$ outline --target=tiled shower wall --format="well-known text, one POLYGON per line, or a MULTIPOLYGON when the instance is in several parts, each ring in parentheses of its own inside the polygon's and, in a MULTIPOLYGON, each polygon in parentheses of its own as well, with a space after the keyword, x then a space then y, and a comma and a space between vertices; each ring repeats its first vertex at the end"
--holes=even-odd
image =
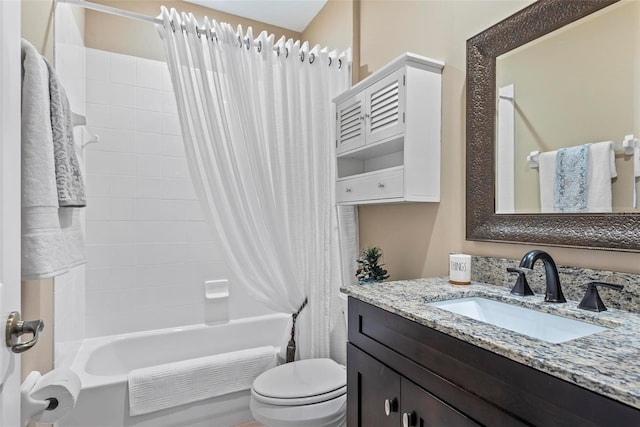
MULTIPOLYGON (((230 278, 219 243, 205 221, 190 180, 182 142, 172 87, 166 65, 162 62, 92 49, 86 49, 86 112, 90 129, 101 138, 99 143, 88 146, 85 153, 89 199, 86 220, 87 253, 86 336, 90 337, 199 323, 203 322, 205 305, 203 288, 205 280, 230 278)), ((242 289, 231 282, 233 287, 231 299, 231 317, 239 317, 262 313, 266 310, 242 297, 242 289)))

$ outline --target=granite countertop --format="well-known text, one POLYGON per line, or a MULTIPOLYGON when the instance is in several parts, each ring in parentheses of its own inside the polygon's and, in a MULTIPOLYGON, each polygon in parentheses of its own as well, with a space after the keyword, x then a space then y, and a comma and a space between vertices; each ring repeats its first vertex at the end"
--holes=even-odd
POLYGON ((510 294, 508 289, 473 281, 470 286, 456 286, 448 283, 448 276, 413 280, 389 282, 363 286, 355 285, 342 288, 342 292, 370 304, 536 369, 640 409, 640 315, 616 309, 598 313, 577 309, 578 301, 572 301, 562 304, 544 302, 543 295, 522 297, 510 294), (551 343, 530 337, 427 305, 430 302, 473 296, 481 296, 600 325, 611 329, 588 336, 557 344, 551 343))

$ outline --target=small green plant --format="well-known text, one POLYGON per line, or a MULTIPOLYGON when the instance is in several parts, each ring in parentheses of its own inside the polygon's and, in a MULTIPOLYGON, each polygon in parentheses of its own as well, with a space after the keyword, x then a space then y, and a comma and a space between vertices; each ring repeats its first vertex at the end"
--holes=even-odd
POLYGON ((376 282, 381 282, 389 277, 386 270, 381 267, 385 264, 377 264, 382 256, 382 250, 377 247, 367 247, 362 250, 359 258, 356 260, 359 266, 356 272, 356 276, 360 284, 376 282))

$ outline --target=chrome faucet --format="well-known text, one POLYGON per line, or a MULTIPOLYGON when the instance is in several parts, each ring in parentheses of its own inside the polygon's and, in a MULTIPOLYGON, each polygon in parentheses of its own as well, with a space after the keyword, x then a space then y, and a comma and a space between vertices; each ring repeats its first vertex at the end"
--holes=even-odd
POLYGON ((521 268, 533 269, 535 262, 540 259, 544 264, 546 280, 546 287, 545 302, 567 302, 562 292, 560 281, 556 265, 551 256, 546 252, 539 250, 532 250, 525 254, 520 263, 521 268))

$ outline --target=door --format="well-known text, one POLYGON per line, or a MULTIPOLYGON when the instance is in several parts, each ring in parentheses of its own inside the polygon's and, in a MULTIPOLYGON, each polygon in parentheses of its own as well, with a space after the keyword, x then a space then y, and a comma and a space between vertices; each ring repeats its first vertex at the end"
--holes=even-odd
POLYGON ((402 398, 401 402, 402 424, 403 427, 410 427, 414 426, 427 427, 453 426, 460 427, 470 427, 479 425, 464 415, 426 391, 405 378, 402 378, 401 393, 402 398))
POLYGON ((366 144, 371 144, 386 139, 404 132, 405 126, 405 85, 404 68, 389 75, 375 83, 366 89, 365 100, 365 136, 366 144))
POLYGON ((339 154, 365 145, 364 124, 364 92, 360 92, 336 105, 336 153, 339 154))
POLYGON ((349 343, 347 349, 348 367, 347 425, 357 427, 396 427, 400 425, 401 416, 398 410, 400 402, 400 377, 397 373, 349 343))
MULTIPOLYGON (((20 171, 20 94, 21 80, 20 41, 20 0, 2 0, 0 4, 0 192, 0 325, 2 344, 5 342, 5 324, 10 312, 20 309, 20 171)), ((9 427, 20 426, 20 358, 5 345, 0 345, 0 425, 9 427)))

